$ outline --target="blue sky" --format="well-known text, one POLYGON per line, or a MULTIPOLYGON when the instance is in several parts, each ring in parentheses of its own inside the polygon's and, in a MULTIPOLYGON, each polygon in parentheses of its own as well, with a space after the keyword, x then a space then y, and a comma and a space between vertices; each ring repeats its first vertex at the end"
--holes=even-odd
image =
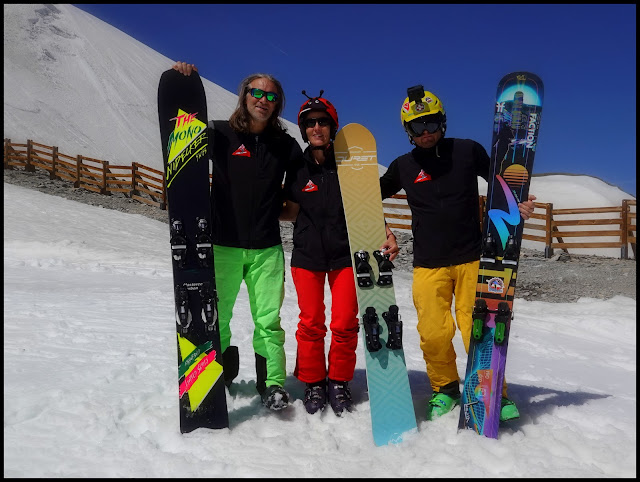
POLYGON ((299 107, 305 99, 300 90, 316 96, 321 88, 336 106, 342 126, 352 122, 362 123, 376 136, 379 163, 386 165, 412 148, 400 122, 400 109, 408 87, 421 84, 440 98, 448 114, 447 136, 475 139, 490 152, 493 112, 497 83, 504 74, 520 70, 536 73, 545 83, 545 96, 534 173, 562 173, 594 175, 636 196, 636 5, 627 5, 281 5, 94 5, 74 4, 170 58, 197 64, 201 75, 235 94, 241 79, 255 72, 269 72, 282 82, 287 99, 283 116, 296 124, 299 107))

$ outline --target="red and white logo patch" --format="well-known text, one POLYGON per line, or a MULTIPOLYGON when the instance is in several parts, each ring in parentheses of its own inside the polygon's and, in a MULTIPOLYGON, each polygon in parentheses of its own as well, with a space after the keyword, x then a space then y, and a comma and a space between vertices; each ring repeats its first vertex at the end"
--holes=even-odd
POLYGON ((310 180, 308 182, 302 190, 302 192, 311 192, 318 191, 318 187, 310 180))
POLYGON ((504 293, 505 285, 504 286, 504 281, 500 278, 496 277, 492 278, 487 281, 488 287, 488 292, 491 293, 501 294, 504 293))
POLYGON ((414 183, 416 183, 428 181, 432 179, 430 175, 424 172, 424 170, 421 170, 417 177, 414 181, 414 183))
POLYGON ((251 157, 251 154, 245 147, 243 143, 236 151, 231 154, 234 156, 238 156, 251 157))

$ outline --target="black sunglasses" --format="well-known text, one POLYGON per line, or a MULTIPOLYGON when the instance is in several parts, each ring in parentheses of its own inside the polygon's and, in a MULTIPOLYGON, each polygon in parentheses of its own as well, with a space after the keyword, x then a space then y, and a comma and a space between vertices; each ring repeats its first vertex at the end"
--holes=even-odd
POLYGON ((436 132, 441 129, 443 123, 439 122, 426 122, 416 119, 408 123, 408 127, 410 132, 413 137, 418 137, 422 135, 426 131, 431 134, 436 132))
POLYGON ((306 129, 307 128, 311 128, 315 127, 316 123, 320 126, 322 127, 326 126, 331 125, 331 119, 327 117, 322 117, 320 118, 309 118, 305 119, 303 123, 306 129))
POLYGON ((253 88, 249 90, 249 92, 254 98, 259 99, 266 95, 266 99, 270 102, 275 102, 278 98, 278 94, 273 92, 266 92, 260 89, 256 88, 253 88))

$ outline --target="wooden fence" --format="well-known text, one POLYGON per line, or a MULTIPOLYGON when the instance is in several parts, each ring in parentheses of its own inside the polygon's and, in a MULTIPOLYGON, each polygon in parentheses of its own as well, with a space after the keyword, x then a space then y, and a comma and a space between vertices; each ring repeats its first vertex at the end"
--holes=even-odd
MULTIPOLYGON (((571 248, 619 248, 621 259, 629 259, 629 245, 636 259, 636 200, 624 199, 620 206, 590 208, 554 209, 552 203, 544 203, 534 202, 536 209, 524 226, 523 239, 543 243, 546 258, 552 257, 555 247, 566 252, 571 248), (578 239, 573 242, 564 240, 566 238, 578 239), (609 215, 603 218, 598 216, 603 213, 609 215)), ((394 198, 401 199, 405 202, 382 202, 386 220, 391 228, 411 230, 411 220, 410 209, 406 202, 406 195, 395 195, 394 198), (397 213, 404 210, 407 214, 397 213)), ((484 213, 485 196, 480 196, 479 208, 481 224, 484 213)))
POLYGON ((76 188, 82 188, 105 195, 109 195, 114 192, 121 192, 126 196, 141 202, 156 206, 162 209, 166 209, 166 191, 163 172, 134 162, 130 165, 112 165, 107 161, 95 159, 80 155, 73 157, 59 152, 57 146, 47 146, 28 139, 26 144, 14 143, 9 139, 4 139, 4 168, 23 167, 25 171, 33 171, 37 168, 48 172, 50 179, 59 179, 71 181, 76 188))
MULTIPOLYGON (((43 145, 28 139, 26 144, 14 143, 4 138, 4 169, 20 167, 27 171, 33 171, 37 168, 48 172, 51 179, 70 180, 76 188, 82 188, 105 195, 117 192, 143 203, 152 205, 164 210, 167 206, 165 181, 163 173, 136 162, 129 166, 121 165, 110 165, 107 161, 95 159, 80 155, 73 157, 59 152, 57 147, 43 145)), ((576 248, 618 248, 622 259, 628 259, 630 246, 635 260, 636 254, 636 200, 625 199, 620 206, 593 208, 554 209, 552 203, 535 203, 536 210, 525 224, 523 239, 543 243, 545 257, 552 257, 555 248, 565 250, 576 248), (564 241, 572 238, 576 241, 564 241)), ((411 214, 404 195, 396 195, 382 203, 385 217, 392 229, 411 230, 411 214)), ((486 197, 480 196, 479 214, 482 219, 486 197)))

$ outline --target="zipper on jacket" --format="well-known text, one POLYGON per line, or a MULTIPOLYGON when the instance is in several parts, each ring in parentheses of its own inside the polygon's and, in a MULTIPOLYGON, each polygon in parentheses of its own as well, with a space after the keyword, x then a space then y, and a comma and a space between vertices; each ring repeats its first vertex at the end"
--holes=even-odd
MULTIPOLYGON (((251 191, 251 200, 250 204, 251 208, 251 214, 250 218, 251 222, 254 226, 249 229, 249 235, 248 244, 251 250, 253 246, 253 237, 255 225, 256 220, 255 215, 256 209, 255 202, 255 191, 253 188, 251 191)), ((255 175, 257 179, 260 168, 259 145, 259 136, 257 133, 255 136, 255 151, 256 167, 257 171, 255 175)))

